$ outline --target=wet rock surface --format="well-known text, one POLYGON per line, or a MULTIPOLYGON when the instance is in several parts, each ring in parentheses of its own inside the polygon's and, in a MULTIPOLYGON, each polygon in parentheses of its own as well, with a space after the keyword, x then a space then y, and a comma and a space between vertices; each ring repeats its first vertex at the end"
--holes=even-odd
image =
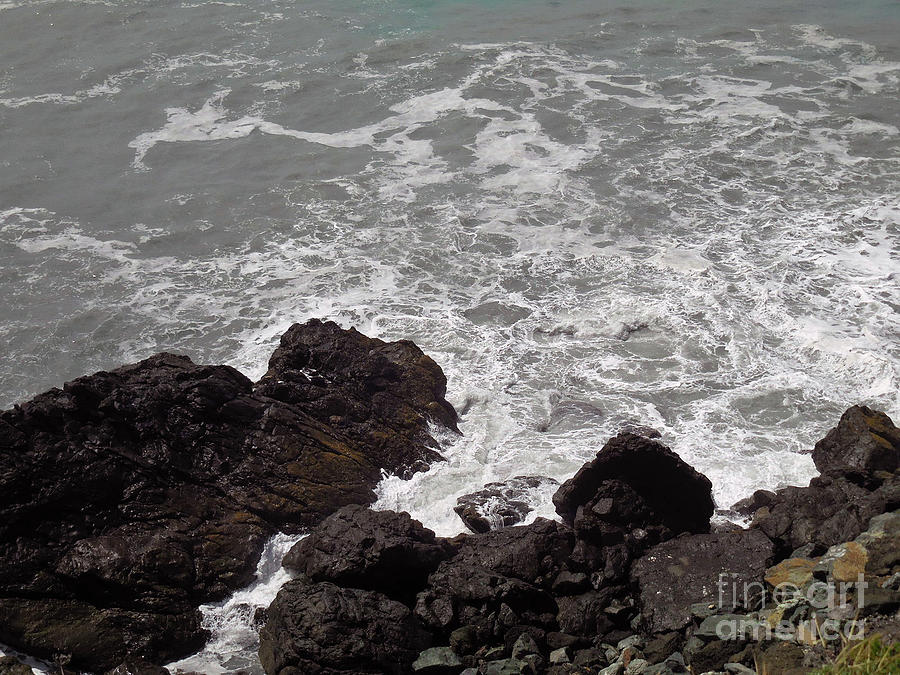
POLYGON ((192 652, 205 641, 197 605, 223 597, 250 581, 264 540, 278 530, 296 531, 347 504, 371 502, 382 470, 408 472, 437 457, 435 441, 428 435, 428 419, 455 428, 455 414, 443 397, 445 381, 439 367, 410 342, 385 343, 315 320, 290 328, 272 358, 268 374, 257 386, 232 367, 196 365, 187 357, 164 353, 119 369, 79 378, 0 415, 0 641, 38 656, 64 655, 74 668, 105 671, 136 655, 161 663, 192 652))
MULTIPOLYGON (((609 441, 593 460, 559 488, 554 500, 563 523, 542 520, 442 541, 403 514, 377 514, 369 523, 359 508, 353 518, 331 517, 291 553, 289 564, 299 571, 323 568, 343 585, 393 592, 408 612, 401 620, 413 622, 412 635, 427 635, 428 645, 410 663, 410 672, 487 673, 594 673, 647 675, 711 671, 743 674, 757 662, 768 664, 769 672, 803 672, 826 656, 827 638, 813 643, 805 627, 862 616, 874 617, 890 630, 889 614, 900 606, 900 513, 889 510, 894 474, 882 469, 867 474, 856 464, 849 473, 819 477, 811 487, 757 493, 741 506, 757 517, 752 529, 729 527, 709 533, 713 506, 709 482, 659 442, 624 432, 609 441), (818 609, 807 599, 775 595, 776 586, 788 584, 805 593, 815 583, 835 583, 861 573, 872 588, 865 608, 851 598, 847 606, 818 609), (419 551, 431 572, 403 575, 411 580, 400 594, 374 582, 385 554, 382 538, 393 540, 404 570, 419 551), (799 526, 789 525, 772 538, 760 522, 790 506, 798 508, 799 526), (803 506, 804 500, 823 498, 822 488, 838 484, 844 507, 803 506), (359 522, 372 536, 356 536, 347 530, 359 522), (342 572, 344 559, 354 571, 348 577, 342 572), (437 567, 433 547, 442 547, 437 567), (841 514, 849 523, 835 528, 841 514)), ((337 669, 307 637, 311 628, 292 629, 281 619, 270 621, 263 634, 269 653, 277 644, 303 653, 305 670, 267 669, 268 673, 370 671, 337 669)), ((356 630, 353 618, 348 626, 334 627, 337 636, 356 630)), ((278 606, 283 614, 290 603, 279 595, 278 606)), ((377 625, 381 609, 367 608, 377 625)), ((849 438, 844 431, 828 438, 849 438)))
POLYGON ((534 510, 532 504, 547 489, 558 485, 558 482, 550 478, 538 476, 517 476, 503 482, 494 482, 486 484, 482 490, 460 496, 454 509, 469 530, 476 533, 481 533, 517 524, 525 520, 526 516, 534 510))

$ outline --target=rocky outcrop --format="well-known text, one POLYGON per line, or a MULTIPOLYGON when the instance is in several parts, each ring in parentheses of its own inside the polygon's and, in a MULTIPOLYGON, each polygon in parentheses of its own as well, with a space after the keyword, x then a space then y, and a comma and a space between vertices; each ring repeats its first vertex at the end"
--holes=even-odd
MULTIPOLYGON (((713 506, 709 481, 663 446, 645 437, 623 432, 612 440, 553 497, 563 523, 539 519, 532 523, 442 541, 403 514, 366 514, 364 509, 349 508, 327 520, 292 551, 288 564, 306 575, 276 600, 277 610, 263 632, 266 672, 371 672, 376 657, 366 654, 363 661, 339 663, 322 651, 313 624, 290 614, 305 594, 319 593, 317 580, 335 580, 348 592, 378 592, 383 602, 401 601, 405 611, 393 607, 412 634, 429 644, 412 661, 407 650, 397 657, 414 672, 485 674, 498 673, 645 675, 712 671, 742 674, 761 662, 772 672, 802 672, 820 656, 822 639, 807 632, 811 622, 838 621, 841 627, 857 616, 897 622, 883 616, 900 608, 900 512, 889 511, 896 474, 872 466, 871 454, 861 451, 866 440, 851 411, 829 436, 828 470, 850 465, 852 469, 816 479, 810 487, 757 493, 742 506, 756 514, 755 527, 709 529, 713 506), (794 587, 805 594, 816 585, 857 581, 861 573, 867 582, 866 600, 817 610, 814 599, 776 595, 777 587, 794 587), (403 576, 402 592, 384 581, 386 551, 397 551, 398 569, 408 570, 417 554, 428 564, 403 576), (788 508, 796 509, 797 523, 770 529, 788 508), (300 655, 276 664, 267 656, 280 651, 300 655), (847 447, 844 455, 833 447, 836 439, 847 447)), ((349 635, 362 636, 363 613, 380 626, 383 608, 359 603, 323 619, 343 645, 349 635)), ((892 428, 880 415, 866 413, 891 438, 892 428)), ((879 454, 878 467, 892 460, 879 454)), ((317 617, 318 607, 303 610, 317 617)))
POLYGON ((445 381, 439 367, 410 342, 385 343, 315 320, 290 328, 272 359, 267 375, 257 386, 232 367, 195 365, 188 357, 164 354, 116 370, 83 377, 0 414, 0 641, 38 656, 64 655, 73 667, 104 671, 135 655, 165 663, 200 646, 205 638, 196 606, 220 598, 250 581, 262 544, 276 530, 296 531, 347 504, 371 502, 382 471, 407 472, 438 456, 427 426, 430 420, 455 428, 455 414, 443 397, 445 381))
POLYGON ((559 515, 578 532, 602 538, 607 534, 616 540, 621 531, 638 529, 653 530, 658 541, 681 532, 707 532, 714 507, 709 480, 691 467, 665 446, 644 436, 624 431, 606 443, 595 459, 582 467, 575 476, 564 483, 554 496, 553 501, 559 515))
POLYGON ((338 585, 381 592, 393 598, 411 601, 440 563, 455 553, 455 547, 451 541, 436 538, 434 533, 406 514, 387 511, 373 511, 364 506, 353 505, 344 507, 324 520, 313 532, 295 545, 284 558, 283 565, 315 582, 331 582, 338 585))
MULTIPOLYGON (((309 619, 289 616, 295 611, 316 612, 320 610, 297 604, 303 595, 319 591, 322 581, 332 581, 353 592, 378 592, 404 603, 415 621, 414 633, 426 632, 434 647, 412 663, 418 672, 460 672, 464 667, 484 663, 484 672, 593 672, 611 662, 599 644, 625 634, 637 610, 628 574, 632 559, 654 543, 682 533, 708 530, 712 506, 710 483, 662 445, 635 434, 619 434, 575 478, 560 488, 554 501, 563 512, 574 514, 567 524, 540 519, 527 526, 513 526, 449 540, 438 539, 405 514, 368 512, 349 506, 324 521, 291 551, 284 563, 305 576, 279 594, 262 636, 261 653, 268 672, 347 672, 372 666, 337 662, 320 650, 309 619), (683 507, 674 513, 662 503, 677 494, 683 507), (293 653, 290 661, 274 661, 272 654, 293 653)), ((334 635, 357 634, 360 615, 334 615, 334 635)), ((381 616, 376 606, 354 605, 353 611, 369 612, 376 626, 381 616)), ((633 654, 625 649, 623 659, 630 664, 633 654)))
POLYGON ((256 393, 301 407, 305 413, 364 448, 369 461, 406 478, 439 458, 437 442, 428 434, 428 420, 458 432, 456 411, 445 399, 446 379, 440 367, 411 341, 404 340, 388 343, 364 336, 352 328, 345 331, 332 322, 312 321, 302 325, 296 323, 282 336, 280 344, 270 359, 268 371, 255 387, 256 393))
POLYGON ((506 481, 488 483, 479 491, 460 496, 454 509, 471 532, 480 533, 517 524, 523 521, 534 508, 533 503, 539 499, 544 491, 559 484, 554 479, 538 476, 516 476, 506 481))
POLYGON ((838 425, 814 446, 812 454, 816 467, 822 475, 847 479, 852 481, 871 484, 872 479, 878 480, 878 472, 894 473, 900 465, 900 429, 896 428, 890 418, 882 412, 874 411, 864 406, 853 406, 844 413, 838 425))
POLYGON ((831 545, 852 540, 865 530, 872 517, 900 507, 900 475, 896 472, 900 458, 900 433, 888 416, 861 406, 854 406, 846 411, 837 425, 814 447, 813 458, 822 475, 813 479, 807 487, 788 487, 775 492, 760 491, 732 508, 752 517, 751 527, 760 529, 775 542, 781 558, 802 547, 811 547, 810 551, 820 554, 831 545))

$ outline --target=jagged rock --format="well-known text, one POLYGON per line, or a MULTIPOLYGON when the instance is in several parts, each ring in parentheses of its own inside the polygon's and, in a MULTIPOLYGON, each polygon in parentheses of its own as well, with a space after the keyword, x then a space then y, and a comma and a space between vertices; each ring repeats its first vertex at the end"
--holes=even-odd
POLYGON ((361 334, 354 329, 344 330, 334 323, 312 320, 304 324, 295 324, 282 336, 280 344, 271 357, 268 370, 256 386, 257 393, 301 407, 309 415, 357 442, 378 465, 404 477, 427 467, 427 463, 440 458, 437 444, 427 431, 430 419, 457 432, 457 414, 445 399, 446 379, 440 367, 411 341, 403 340, 387 343, 361 334))
POLYGON ((818 470, 824 475, 849 478, 855 481, 869 481, 878 471, 895 472, 900 466, 900 431, 886 414, 861 406, 853 406, 844 413, 837 426, 816 444, 812 452, 812 457, 818 470))
POLYGON ((457 554, 442 563, 429 578, 428 587, 417 597, 416 614, 431 630, 445 634, 461 626, 486 622, 492 632, 501 626, 510 627, 527 618, 526 624, 539 625, 555 618, 556 604, 548 591, 572 548, 572 535, 565 527, 551 521, 539 519, 527 527, 516 526, 464 539, 457 554))
POLYGON ((775 542, 779 557, 785 557, 791 551, 811 543, 822 549, 854 539, 865 530, 871 518, 884 512, 900 507, 900 496, 896 492, 900 485, 900 476, 890 476, 876 489, 870 490, 844 479, 821 476, 813 479, 807 488, 791 487, 778 490, 777 499, 772 505, 759 509, 754 516, 751 527, 761 530, 775 542))
POLYGON ((267 377, 257 386, 232 367, 195 365, 188 357, 161 354, 129 366, 80 378, 0 414, 0 641, 41 657, 63 654, 73 667, 102 672, 136 656, 163 663, 197 650, 206 638, 196 605, 221 598, 250 581, 263 543, 277 529, 294 530, 313 523, 347 503, 371 503, 382 469, 399 472, 436 457, 427 419, 455 427, 452 410, 443 398, 444 378, 438 367, 410 342, 384 343, 328 323, 313 321, 292 327, 273 357, 267 377), (309 376, 291 366, 303 363, 309 376))
POLYGON ((565 522, 573 526, 580 537, 599 539, 604 543, 614 543, 624 530, 649 529, 660 530, 657 540, 683 532, 707 532, 714 507, 709 480, 684 462, 668 448, 645 437, 629 433, 621 433, 605 444, 595 459, 584 466, 560 487, 553 499, 557 511, 565 522))
POLYGON ((459 497, 454 510, 472 532, 479 533, 510 526, 522 522, 533 509, 532 502, 545 490, 559 483, 553 479, 539 476, 517 476, 503 482, 494 482, 486 484, 483 489, 459 497))
MULTIPOLYGON (((643 622, 650 632, 679 630, 691 620, 693 605, 700 602, 716 603, 718 609, 745 606, 744 588, 755 588, 747 584, 761 581, 773 557, 774 549, 772 542, 759 531, 748 530, 739 532, 719 534, 704 534, 684 536, 659 544, 634 564, 632 575, 639 585, 643 622), (723 594, 719 592, 720 577, 726 574, 723 594), (718 606, 721 599, 725 605, 718 606)), ((751 603, 758 599, 754 596, 745 599, 751 603)))
POLYGON ((425 585, 427 577, 445 559, 449 558, 456 550, 448 540, 437 540, 434 533, 406 514, 389 511, 373 511, 364 506, 348 505, 326 518, 306 537, 293 546, 282 562, 285 567, 303 573, 314 582, 327 581, 343 586, 379 591, 395 599, 410 602, 425 585))
POLYGON ((330 673, 382 672, 397 675, 410 672, 413 663, 422 651, 430 646, 431 636, 420 626, 406 606, 378 592, 338 587, 330 583, 308 584, 302 581, 290 581, 282 588, 268 610, 268 620, 260 632, 260 658, 266 673, 311 673, 323 670, 330 673))
POLYGON ((752 500, 743 506, 744 511, 753 513, 752 527, 762 530, 776 543, 779 557, 787 556, 788 552, 810 544, 817 550, 853 540, 866 529, 871 518, 900 507, 900 474, 896 471, 900 458, 900 432, 886 415, 861 406, 855 406, 846 411, 839 423, 814 449, 813 458, 823 475, 813 479, 807 487, 787 487, 767 496, 764 501, 752 500))

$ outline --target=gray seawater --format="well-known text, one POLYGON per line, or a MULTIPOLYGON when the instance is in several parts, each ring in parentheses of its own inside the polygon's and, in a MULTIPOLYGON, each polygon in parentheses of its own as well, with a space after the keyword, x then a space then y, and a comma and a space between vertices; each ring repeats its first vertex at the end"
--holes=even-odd
MULTIPOLYGON (((866 402, 900 418, 900 5, 895 0, 546 2, 535 0, 118 2, 0 1, 0 408, 73 378, 167 350, 261 374, 278 337, 292 322, 320 315, 385 339, 412 338, 444 367, 465 437, 444 443, 448 461, 408 481, 385 478, 378 506, 408 510, 443 535, 463 528, 451 508, 459 494, 516 474, 568 477, 624 424, 638 422, 661 430, 665 442, 712 478, 720 507, 756 489, 806 481, 815 473, 806 451, 852 402, 866 402)), ((216 642, 200 668, 230 672, 252 661, 252 634, 218 608, 216 642)), ((273 593, 271 562, 262 561, 259 603, 273 593)), ((536 514, 550 515, 549 494, 535 496, 536 514)))

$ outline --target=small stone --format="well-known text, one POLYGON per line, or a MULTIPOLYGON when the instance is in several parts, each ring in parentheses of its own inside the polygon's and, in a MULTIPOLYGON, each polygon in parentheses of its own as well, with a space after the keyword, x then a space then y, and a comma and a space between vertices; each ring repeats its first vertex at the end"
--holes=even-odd
POLYGON ((726 663, 723 667, 725 671, 731 675, 756 675, 755 671, 739 663, 726 663))
POLYGON ((631 662, 636 659, 643 659, 644 655, 636 646, 629 646, 620 651, 619 660, 627 668, 631 662))
POLYGON ((512 658, 516 659, 520 659, 525 656, 531 654, 538 654, 540 650, 533 637, 528 633, 522 633, 516 641, 511 651, 512 658))
POLYGON ((766 570, 765 581, 773 587, 777 588, 785 584, 790 584, 798 589, 802 587, 813 578, 813 571, 818 561, 801 558, 789 558, 766 570))
POLYGON ((571 661, 576 665, 590 667, 604 667, 607 663, 604 654, 597 649, 593 648, 589 648, 587 649, 579 650, 571 661))
POLYGON ((650 665, 645 659, 637 658, 631 661, 626 667, 625 671, 626 675, 638 675, 644 672, 646 668, 650 665))
POLYGON ((553 584, 552 589, 556 595, 571 595, 576 594, 586 589, 589 584, 589 580, 586 574, 582 573, 573 573, 564 569, 556 578, 553 584))
POLYGON ((856 542, 848 542, 831 546, 814 569, 814 574, 819 578, 840 582, 850 582, 857 581, 865 572, 868 555, 866 549, 860 544, 856 542))
POLYGON ((514 659, 502 659, 486 662, 481 668, 482 675, 520 675, 520 671, 523 663, 514 659))
POLYGON ((454 672, 454 669, 462 668, 463 664, 458 655, 448 646, 430 648, 421 652, 416 660, 412 665, 413 671, 423 673, 437 673, 454 672))
POLYGON ((643 649, 645 657, 652 665, 663 661, 680 647, 681 641, 681 635, 677 632, 670 632, 656 637, 647 643, 643 649))
POLYGON ((549 632, 546 636, 546 642, 549 649, 554 650, 564 647, 570 647, 579 642, 579 638, 573 635, 559 632, 549 632))
POLYGON ((451 632, 449 640, 451 648, 458 654, 463 655, 471 654, 476 650, 477 642, 475 630, 473 626, 466 625, 451 632))
POLYGON ((638 635, 633 635, 619 641, 616 646, 617 650, 621 652, 630 647, 636 647, 639 649, 644 646, 644 641, 642 637, 638 635))
POLYGON ((599 671, 598 675, 622 675, 625 669, 624 665, 618 661, 599 671))
POLYGON ((570 663, 570 659, 566 647, 562 647, 555 650, 550 653, 549 660, 550 664, 555 665, 559 665, 563 664, 570 663))

